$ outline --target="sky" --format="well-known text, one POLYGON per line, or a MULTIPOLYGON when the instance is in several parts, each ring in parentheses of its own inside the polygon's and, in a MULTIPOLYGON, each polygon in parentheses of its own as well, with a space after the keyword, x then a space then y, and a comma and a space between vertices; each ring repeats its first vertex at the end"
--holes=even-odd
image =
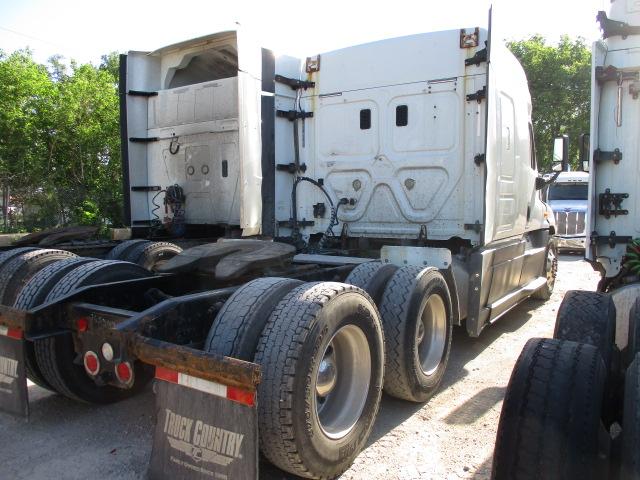
POLYGON ((470 0, 422 1, 392 0, 379 1, 331 0, 314 1, 180 0, 0 0, 0 49, 6 53, 29 46, 37 61, 43 62, 55 54, 81 62, 99 63, 101 55, 114 51, 123 52, 130 50, 149 51, 181 41, 230 28, 237 23, 250 30, 261 40, 261 45, 272 49, 277 53, 303 57, 355 44, 416 33, 465 27, 486 27, 489 7, 493 2, 496 17, 494 24, 500 37, 509 40, 524 39, 538 32, 554 43, 564 34, 574 37, 581 36, 590 42, 598 38, 599 32, 595 19, 598 10, 606 9, 607 0, 470 0))

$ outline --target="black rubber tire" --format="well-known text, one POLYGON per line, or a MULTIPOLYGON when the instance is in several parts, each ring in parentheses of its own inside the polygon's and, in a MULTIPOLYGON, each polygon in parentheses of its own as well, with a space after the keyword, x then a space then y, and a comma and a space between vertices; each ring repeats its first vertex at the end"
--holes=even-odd
POLYGON ((626 372, 625 379, 622 433, 621 442, 621 457, 620 480, 636 480, 640 479, 640 355, 636 355, 635 359, 631 363, 626 372))
POLYGON ((136 264, 142 266, 148 270, 153 271, 170 259, 182 252, 182 248, 172 243, 166 242, 150 242, 134 245, 126 254, 122 259, 136 264))
POLYGON ((611 371, 612 358, 615 346, 616 314, 615 304, 609 294, 597 292, 572 290, 566 293, 558 310, 553 338, 563 340, 567 340, 592 345, 598 348, 603 358, 607 373, 611 371))
POLYGON ((452 326, 452 306, 450 293, 445 279, 435 267, 424 268, 409 266, 396 270, 386 287, 380 307, 386 342, 386 352, 384 389, 386 393, 397 398, 415 402, 425 402, 437 391, 445 372, 451 348, 452 326), (415 339, 419 320, 429 297, 435 294, 439 295, 445 303, 447 321, 445 345, 440 364, 432 374, 426 375, 422 370, 418 362, 418 351, 415 339))
POLYGON ((508 385, 499 423, 492 469, 492 480, 559 479, 589 480, 603 478, 602 465, 598 462, 599 448, 599 433, 602 428, 600 416, 605 383, 605 368, 597 349, 590 345, 554 339, 533 339, 528 341, 516 363, 508 385))
POLYGON ((130 240, 127 240, 120 243, 111 249, 105 257, 105 259, 112 260, 124 260, 129 251, 136 246, 143 243, 153 243, 149 240, 143 239, 134 239, 130 240))
POLYGON ((13 306, 20 291, 33 276, 39 271, 48 265, 57 261, 76 257, 78 256, 68 251, 52 249, 38 249, 31 251, 22 253, 0 267, 0 303, 3 305, 13 306))
POLYGON ((255 358, 262 368, 262 379, 258 389, 259 429, 261 449, 265 457, 276 466, 293 474, 309 478, 334 478, 346 470, 365 445, 376 418, 380 402, 384 360, 384 338, 378 312, 373 302, 364 291, 352 285, 330 282, 302 284, 285 296, 272 313, 260 339, 255 358), (357 325, 365 335, 371 352, 371 376, 363 411, 353 428, 342 438, 333 440, 323 434, 315 413, 315 390, 311 382, 326 347, 336 331, 346 325, 357 325))
POLYGON ((20 247, 18 248, 14 248, 0 253, 0 268, 2 268, 5 264, 13 259, 17 256, 27 252, 38 250, 34 247, 20 247))
MULTIPOLYGON (((42 304, 51 289, 66 273, 80 265, 87 263, 97 261, 93 258, 75 257, 57 261, 48 265, 36 273, 20 291, 13 305, 16 308, 23 310, 29 310, 42 304)), ((34 342, 25 342, 25 368, 27 376, 34 383, 44 388, 54 391, 56 390, 46 381, 37 364, 34 342)))
POLYGON ((345 283, 354 285, 365 290, 374 301, 376 305, 380 305, 385 288, 391 278, 398 268, 396 265, 383 263, 378 261, 363 263, 355 267, 346 278, 345 283))
POLYGON ((550 299, 555 285, 557 275, 558 263, 558 252, 553 241, 550 241, 545 252, 545 260, 542 271, 542 275, 547 277, 548 282, 532 294, 531 298, 545 301, 550 299), (548 259, 550 249, 553 253, 553 259, 550 263, 548 259), (553 281, 549 281, 552 277, 553 281))
MULTIPOLYGON (((34 342, 37 364, 45 380, 58 392, 72 399, 88 403, 107 404, 127 398, 138 392, 151 377, 148 368, 138 362, 134 365, 135 383, 132 389, 122 389, 111 386, 99 386, 87 375, 81 362, 77 363, 72 334, 62 334, 34 342)), ((108 260, 102 260, 78 266, 65 274, 51 290, 46 297, 47 302, 68 294, 74 290, 83 286, 149 276, 149 272, 141 267, 127 262, 108 260)))
POLYGON ((640 353, 640 297, 635 299, 634 303, 629 313, 628 340, 628 344, 626 349, 625 362, 625 366, 630 365, 635 359, 637 354, 640 353))
POLYGON ((110 260, 99 260, 89 264, 80 266, 67 273, 51 290, 47 296, 46 301, 49 302, 65 295, 81 287, 95 284, 106 283, 122 280, 149 277, 150 273, 141 267, 130 262, 110 260))
POLYGON ((248 361, 253 361, 255 353, 260 337, 269 317, 277 305, 291 290, 304 283, 300 280, 272 277, 267 277, 254 280, 244 285, 234 292, 218 313, 207 336, 204 347, 205 351, 248 361))
POLYGON ((60 279, 70 271, 81 265, 99 260, 85 257, 76 257, 56 261, 36 273, 21 290, 17 296, 13 306, 19 309, 28 310, 40 305, 44 302, 51 289, 58 283, 60 279))

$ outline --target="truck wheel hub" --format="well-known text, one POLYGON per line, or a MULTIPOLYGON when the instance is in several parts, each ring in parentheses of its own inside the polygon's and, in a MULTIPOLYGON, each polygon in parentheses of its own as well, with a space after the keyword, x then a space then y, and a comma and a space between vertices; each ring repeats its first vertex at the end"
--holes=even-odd
POLYGON ((336 332, 326 348, 315 377, 315 400, 316 414, 319 425, 325 435, 333 440, 342 438, 348 434, 355 426, 364 408, 368 395, 372 366, 371 354, 367 338, 362 329, 355 325, 350 324, 342 327, 336 332))
POLYGON ((318 371, 316 386, 317 394, 322 397, 326 397, 335 387, 337 378, 337 373, 334 354, 332 346, 330 344, 321 362, 318 371))

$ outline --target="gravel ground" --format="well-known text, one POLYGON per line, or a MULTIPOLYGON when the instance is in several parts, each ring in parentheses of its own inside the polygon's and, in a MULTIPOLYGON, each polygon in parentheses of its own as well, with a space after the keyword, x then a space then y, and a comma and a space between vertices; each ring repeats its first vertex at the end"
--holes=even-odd
MULTIPOLYGON (((545 303, 530 300, 512 311, 476 339, 469 339, 462 330, 455 331, 450 362, 441 391, 425 405, 411 404, 384 396, 378 419, 368 445, 342 479, 428 479, 489 478, 494 441, 504 392, 514 363, 528 338, 551 336, 557 308, 567 289, 594 290, 598 278, 587 263, 576 256, 562 256, 560 262, 557 285, 551 300, 545 303)), ((88 478, 127 479, 144 478, 150 452, 154 397, 150 389, 133 399, 106 407, 80 405, 31 384, 30 391, 32 416, 28 422, 0 413, 0 479, 84 479, 88 478)), ((271 479, 291 478, 265 465, 261 477, 271 479)))

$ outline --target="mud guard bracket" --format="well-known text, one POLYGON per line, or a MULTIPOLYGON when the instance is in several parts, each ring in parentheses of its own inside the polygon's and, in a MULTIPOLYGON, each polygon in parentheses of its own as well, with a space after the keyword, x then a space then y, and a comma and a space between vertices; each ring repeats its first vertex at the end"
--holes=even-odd
POLYGON ((392 246, 384 245, 381 250, 380 257, 382 262, 397 265, 401 267, 407 265, 412 265, 420 267, 435 267, 441 270, 445 270, 451 267, 452 261, 451 251, 445 248, 423 247, 399 246, 392 246))

